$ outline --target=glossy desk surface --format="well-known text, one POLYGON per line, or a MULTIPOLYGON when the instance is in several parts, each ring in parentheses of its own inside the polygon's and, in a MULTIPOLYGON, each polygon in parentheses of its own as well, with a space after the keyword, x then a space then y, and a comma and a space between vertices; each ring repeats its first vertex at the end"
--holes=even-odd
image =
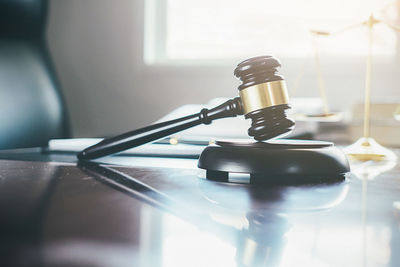
POLYGON ((218 183, 205 180, 194 159, 183 159, 140 157, 115 157, 107 163, 122 163, 129 166, 123 166, 89 164, 77 166, 73 155, 45 155, 38 152, 14 152, 0 153, 0 234, 1 266, 235 266, 400 266, 400 166, 396 165, 376 167, 367 162, 357 167, 357 175, 370 179, 362 179, 351 173, 344 182, 330 184, 289 186, 232 184, 218 183))

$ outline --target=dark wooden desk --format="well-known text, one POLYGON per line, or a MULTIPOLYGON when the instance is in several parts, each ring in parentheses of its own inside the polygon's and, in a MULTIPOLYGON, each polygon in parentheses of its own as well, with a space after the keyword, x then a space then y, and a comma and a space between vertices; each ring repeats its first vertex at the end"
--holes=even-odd
MULTIPOLYGON (((400 266, 400 169, 399 164, 370 180, 362 180, 351 174, 344 182, 320 185, 282 186, 273 185, 257 186, 217 183, 204 180, 193 159, 115 157, 107 163, 121 162, 131 166, 120 167, 93 164, 77 166, 73 155, 42 154, 36 151, 20 151, 11 153, 0 153, 0 234, 1 266, 232 266, 400 266)), ((367 162, 363 169, 372 167, 367 162)))

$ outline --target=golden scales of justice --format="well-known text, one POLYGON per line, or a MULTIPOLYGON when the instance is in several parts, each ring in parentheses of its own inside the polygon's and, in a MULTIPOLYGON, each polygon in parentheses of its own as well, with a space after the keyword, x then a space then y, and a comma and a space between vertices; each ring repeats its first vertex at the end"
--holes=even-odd
MULTIPOLYGON (((315 70, 317 77, 317 86, 319 90, 320 97, 322 104, 322 113, 316 113, 308 114, 298 113, 292 114, 293 118, 299 121, 305 121, 328 122, 334 122, 341 121, 344 117, 344 112, 332 112, 330 109, 327 98, 325 81, 322 72, 320 61, 318 45, 318 41, 316 39, 317 36, 322 35, 326 36, 331 34, 325 32, 310 30, 311 35, 312 39, 312 48, 314 55, 315 70)), ((293 91, 295 92, 299 85, 304 72, 305 66, 302 66, 301 70, 296 79, 293 91)))
MULTIPOLYGON (((329 36, 340 33, 353 28, 364 26, 368 27, 368 51, 366 63, 365 95, 364 99, 364 114, 363 137, 359 138, 356 142, 344 149, 345 153, 349 156, 350 159, 358 161, 394 161, 398 158, 395 153, 377 143, 370 135, 370 101, 371 87, 372 63, 373 29, 375 25, 381 23, 398 32, 400 32, 400 27, 395 26, 376 18, 371 14, 368 20, 362 22, 355 25, 352 25, 336 32, 312 31, 312 34, 319 36, 329 36)), ((318 50, 314 46, 318 80, 319 78, 319 85, 325 108, 326 116, 334 116, 329 111, 327 104, 325 90, 319 63, 318 50)), ((394 113, 395 118, 400 120, 400 105, 394 113)))

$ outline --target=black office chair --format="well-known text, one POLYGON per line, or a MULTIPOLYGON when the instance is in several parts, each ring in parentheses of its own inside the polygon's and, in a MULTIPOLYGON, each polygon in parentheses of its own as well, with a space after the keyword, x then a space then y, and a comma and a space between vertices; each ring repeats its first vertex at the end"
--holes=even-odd
POLYGON ((52 65, 45 38, 45 30, 48 4, 48 0, 0 0, 0 149, 45 146, 50 138, 66 138, 70 136, 70 131, 64 102, 59 90, 59 85, 52 65))

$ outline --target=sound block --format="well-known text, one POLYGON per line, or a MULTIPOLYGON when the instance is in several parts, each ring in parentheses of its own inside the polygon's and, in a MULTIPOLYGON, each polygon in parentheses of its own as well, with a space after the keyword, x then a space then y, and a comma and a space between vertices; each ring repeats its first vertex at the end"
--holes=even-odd
MULTIPOLYGON (((250 183, 281 183, 285 184, 308 183, 317 183, 332 182, 344 179, 346 173, 350 171, 349 163, 344 153, 329 142, 317 141, 282 139, 279 139, 267 142, 257 142, 250 140, 221 140, 205 148, 201 154, 198 163, 198 167, 206 170, 206 178, 210 180, 225 182, 232 182, 234 176, 238 177, 248 177, 250 183)), ((243 181, 241 179, 235 181, 243 181)))

